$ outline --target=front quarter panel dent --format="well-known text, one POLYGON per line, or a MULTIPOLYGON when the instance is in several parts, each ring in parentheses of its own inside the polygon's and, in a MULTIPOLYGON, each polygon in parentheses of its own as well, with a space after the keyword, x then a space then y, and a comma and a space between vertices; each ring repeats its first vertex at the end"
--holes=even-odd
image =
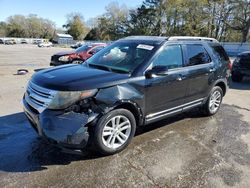
POLYGON ((95 98, 96 98, 97 101, 107 104, 114 104, 118 101, 125 100, 130 100, 135 101, 140 100, 143 98, 143 94, 141 93, 133 87, 128 84, 123 84, 125 85, 119 85, 107 88, 101 89, 100 89, 95 98))
POLYGON ((144 95, 139 91, 135 88, 128 84, 123 84, 125 85, 119 85, 107 88, 101 89, 99 91, 95 97, 97 103, 101 104, 104 113, 106 113, 112 110, 118 106, 123 104, 128 103, 132 105, 137 109, 140 116, 142 119, 142 111, 141 107, 143 106, 144 95))

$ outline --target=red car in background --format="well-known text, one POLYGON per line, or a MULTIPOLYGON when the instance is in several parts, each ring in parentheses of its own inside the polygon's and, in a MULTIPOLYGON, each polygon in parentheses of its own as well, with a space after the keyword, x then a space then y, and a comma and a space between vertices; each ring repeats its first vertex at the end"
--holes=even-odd
POLYGON ((66 51, 57 53, 52 56, 51 59, 50 65, 52 66, 56 66, 66 64, 79 64, 83 62, 87 59, 91 57, 91 56, 99 51, 104 48, 107 44, 103 43, 94 43, 90 44, 87 44, 80 47, 75 50, 71 51, 66 51))

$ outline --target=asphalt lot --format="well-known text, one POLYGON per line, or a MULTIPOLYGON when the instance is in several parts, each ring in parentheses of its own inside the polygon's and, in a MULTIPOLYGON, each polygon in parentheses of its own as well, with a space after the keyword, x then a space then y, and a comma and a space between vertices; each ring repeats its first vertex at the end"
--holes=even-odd
POLYGON ((218 114, 212 117, 202 117, 197 110, 158 122, 139 130, 129 147, 124 151, 113 156, 103 157, 87 152, 85 156, 79 156, 61 153, 57 149, 47 145, 41 140, 37 138, 35 133, 29 125, 22 111, 21 99, 27 82, 33 73, 39 69, 48 67, 51 54, 66 49, 54 48, 41 48, 31 45, 20 45, 8 46, 0 45, 0 183, 1 187, 130 187, 235 187, 246 188, 250 187, 250 79, 246 79, 240 84, 232 83, 231 88, 224 99, 222 107, 218 114), (16 75, 16 70, 23 68, 30 70, 27 75, 16 75))

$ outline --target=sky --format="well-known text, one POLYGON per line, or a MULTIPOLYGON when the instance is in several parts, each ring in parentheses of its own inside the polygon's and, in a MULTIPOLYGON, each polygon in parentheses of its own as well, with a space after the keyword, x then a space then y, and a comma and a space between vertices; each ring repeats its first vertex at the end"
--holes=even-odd
MULTIPOLYGON (((90 18, 92 18, 102 14, 105 12, 105 7, 110 3, 115 1, 113 0, 0 0, 0 21, 6 21, 6 18, 12 15, 20 14, 26 16, 30 14, 35 14, 39 17, 46 18, 51 20, 55 22, 57 27, 61 27, 66 21, 66 15, 73 12, 80 12, 84 16, 85 22, 90 18)), ((140 5, 143 0, 116 0, 121 5, 125 5, 129 8, 134 8, 140 5)))

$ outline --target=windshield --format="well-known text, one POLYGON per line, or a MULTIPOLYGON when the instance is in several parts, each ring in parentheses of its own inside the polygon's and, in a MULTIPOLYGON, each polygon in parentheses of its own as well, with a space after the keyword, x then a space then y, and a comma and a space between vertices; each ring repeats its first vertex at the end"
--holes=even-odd
POLYGON ((105 48, 87 60, 87 64, 94 67, 99 68, 106 70, 119 72, 122 73, 130 73, 152 54, 155 47, 154 45, 149 45, 144 42, 145 43, 134 41, 118 41, 120 42, 116 42, 109 46, 105 48))
POLYGON ((76 49, 76 52, 79 53, 84 51, 88 51, 92 46, 93 45, 84 45, 76 49))

